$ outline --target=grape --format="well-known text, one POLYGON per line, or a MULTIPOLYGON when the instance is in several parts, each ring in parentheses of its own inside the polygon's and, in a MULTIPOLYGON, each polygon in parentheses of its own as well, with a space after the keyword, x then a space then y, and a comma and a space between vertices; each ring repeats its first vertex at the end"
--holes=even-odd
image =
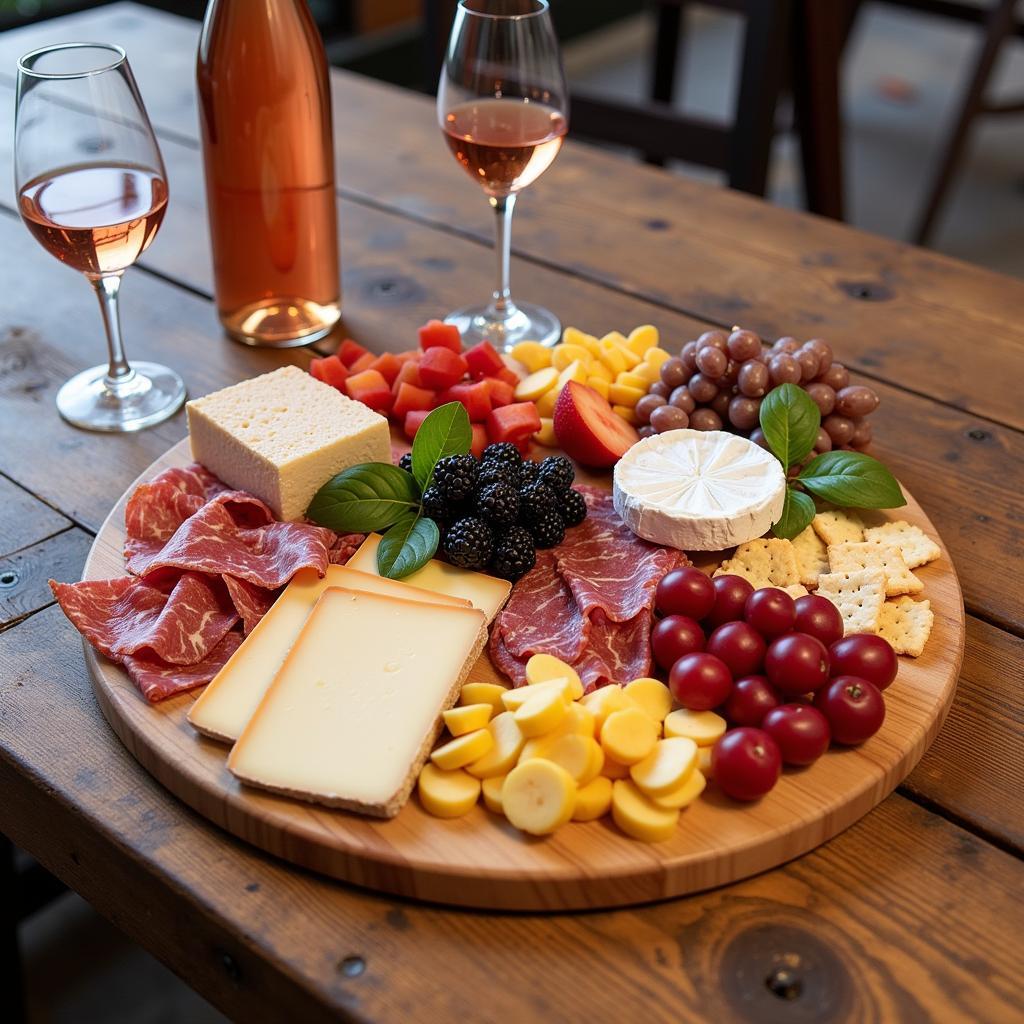
POLYGON ((648 394, 655 394, 659 395, 667 400, 673 389, 662 381, 658 380, 650 385, 648 389, 648 394))
POLYGON ((861 385, 844 387, 836 393, 836 409, 840 414, 851 418, 866 416, 872 412, 878 407, 880 400, 875 392, 868 387, 861 385))
POLYGON ((770 451, 770 448, 765 437, 763 430, 759 427, 757 427, 749 434, 749 440, 758 445, 766 450, 770 451))
POLYGON ((691 341, 685 344, 681 350, 679 357, 690 374, 695 373, 697 368, 695 359, 697 350, 697 342, 691 341))
POLYGON ((781 695, 771 686, 765 676, 755 675, 735 680, 733 689, 722 710, 729 721, 736 726, 748 726, 759 727, 766 713, 782 703, 781 695))
POLYGON ((760 633, 763 637, 771 639, 784 634, 793 629, 796 618, 796 606, 794 600, 784 591, 771 587, 764 587, 754 591, 748 598, 744 607, 744 617, 747 623, 760 633))
POLYGON ((671 667, 669 674, 669 687, 675 700, 685 708, 695 711, 711 710, 728 699, 733 683, 732 676, 728 667, 716 656, 701 651, 682 655, 671 667))
POLYGON ((805 343, 804 347, 815 351, 819 357, 819 374, 825 373, 832 364, 834 357, 832 348, 828 343, 821 339, 813 339, 805 343))
POLYGON ((684 411, 666 403, 655 409, 650 416, 650 425, 659 433, 675 429, 686 428, 689 424, 689 417, 684 411))
POLYGON ((728 359, 726 370, 719 379, 720 386, 725 386, 732 387, 737 381, 740 364, 732 359, 728 359))
POLYGON ((714 608, 716 592, 711 579, 699 570, 689 566, 672 570, 663 577, 656 588, 655 603, 657 610, 667 615, 684 615, 696 620, 702 619, 714 608))
POLYGON ((699 623, 693 618, 683 614, 673 613, 658 621, 653 628, 650 635, 652 651, 657 662, 661 667, 667 670, 672 668, 676 661, 688 654, 703 651, 705 647, 705 635, 699 623))
POLYGON ((791 354, 799 350, 800 344, 796 339, 789 336, 784 336, 777 339, 773 346, 773 351, 775 355, 780 353, 791 354))
POLYGON ((638 400, 634 410, 637 417, 641 424, 649 423, 651 414, 656 408, 666 404, 666 400, 663 396, 654 394, 647 394, 638 400))
POLYGON ((852 634, 835 641, 829 648, 833 676, 850 675, 867 680, 880 690, 886 689, 896 677, 898 670, 898 660, 891 646, 884 638, 869 634, 852 634))
POLYGON ((746 621, 733 621, 719 626, 708 636, 705 650, 723 661, 735 678, 759 673, 766 649, 766 642, 760 633, 746 621))
POLYGON ((649 424, 645 424, 637 428, 638 435, 641 439, 653 436, 658 432, 649 424))
POLYGON ((738 374, 737 381, 739 388, 743 395, 752 398, 760 398, 766 394, 770 381, 770 376, 768 368, 764 363, 751 359, 741 365, 738 374))
POLYGON ((697 340, 696 345, 696 349, 698 352, 706 347, 713 347, 725 352, 727 349, 727 337, 724 331, 718 330, 712 330, 703 333, 697 340))
POLYGON ((661 380, 670 388, 674 388, 685 383, 689 377, 689 372, 680 358, 676 357, 669 359, 662 364, 660 372, 661 380))
POLYGON ((844 637, 844 624, 838 609, 826 598, 815 595, 804 595, 796 600, 795 605, 796 618, 794 625, 796 631, 813 636, 827 647, 844 637))
POLYGON ((772 384, 779 385, 786 383, 799 383, 802 375, 802 368, 793 356, 783 352, 772 357, 768 365, 772 384))
POLYGON ((759 411, 760 403, 758 399, 737 395, 729 401, 728 416, 729 420, 734 427, 741 431, 747 431, 757 426, 759 419, 759 411))
POLYGON ((689 424, 693 429, 706 431, 721 430, 723 425, 721 417, 712 408, 697 408, 689 419, 689 424))
POLYGON ((819 689, 828 682, 830 665, 828 651, 820 641, 810 635, 801 633, 789 633, 773 640, 767 650, 764 660, 765 672, 773 686, 788 696, 795 696, 819 689))
POLYGON ((706 376, 717 379, 723 375, 727 367, 728 361, 727 355, 718 348, 708 346, 698 351, 696 358, 696 364, 699 371, 706 376))
POLYGON ((815 453, 822 453, 830 451, 833 446, 831 437, 824 428, 819 428, 814 445, 813 449, 815 453))
POLYGON ((669 400, 671 404, 689 414, 695 409, 696 403, 687 386, 683 385, 672 391, 669 400))
POLYGON ((719 417, 724 422, 728 415, 728 411, 732 396, 728 390, 724 390, 719 392, 711 402, 709 406, 719 417))
POLYGON ((688 383, 688 391, 697 403, 707 403, 711 401, 718 392, 718 387, 712 380, 700 373, 692 375, 688 383))
POLYGON ((857 745, 864 742, 879 730, 885 718, 885 702, 880 690, 869 681, 852 675, 839 675, 824 689, 817 693, 814 699, 814 707, 823 713, 828 721, 833 739, 841 745, 857 745))
POLYGON ((755 358, 761 352, 762 344, 760 337, 754 332, 747 330, 736 330, 729 336, 727 344, 729 355, 735 360, 741 363, 749 359, 755 358))
POLYGON ((828 749, 831 737, 830 726, 824 714, 816 708, 805 704, 791 703, 769 710, 763 719, 760 727, 777 742, 784 764, 803 766, 812 764, 828 749))
POLYGON ((812 350, 807 349, 805 345, 793 356, 801 366, 802 376, 802 380, 807 381, 811 381, 818 375, 820 362, 818 355, 812 350))
POLYGON ((872 441, 872 427, 865 419, 855 420, 855 428, 850 442, 853 447, 858 448, 866 447, 872 441))
POLYGON ((827 371, 823 372, 819 378, 820 382, 828 385, 837 391, 845 387, 849 384, 849 372, 842 364, 833 362, 830 366, 827 371))
POLYGON ((833 412, 836 400, 836 393, 829 385, 819 382, 814 382, 806 386, 805 390, 818 407, 822 417, 826 416, 833 412))
POLYGON ((735 800, 752 801, 757 800, 773 788, 781 773, 782 757, 776 742, 766 733, 759 729, 751 727, 739 727, 729 731, 716 742, 712 750, 712 774, 718 787, 735 800))
POLYGON ((851 440, 855 429, 852 420, 839 414, 831 414, 822 421, 822 426, 826 431, 831 439, 833 447, 845 445, 851 440))

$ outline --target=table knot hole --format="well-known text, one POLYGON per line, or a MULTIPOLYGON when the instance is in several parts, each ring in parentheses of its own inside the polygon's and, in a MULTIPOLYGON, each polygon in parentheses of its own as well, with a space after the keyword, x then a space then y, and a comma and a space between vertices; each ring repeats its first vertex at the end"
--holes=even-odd
POLYGON ((968 437, 973 440, 980 441, 987 440, 990 436, 989 432, 979 428, 974 428, 968 431, 968 437))
POLYGON ((348 977, 357 977, 363 974, 366 968, 366 962, 361 956, 353 955, 342 959, 339 964, 339 969, 344 976, 348 977))
POLYGON ((0 588, 9 589, 17 585, 21 578, 16 570, 9 569, 0 571, 0 588))

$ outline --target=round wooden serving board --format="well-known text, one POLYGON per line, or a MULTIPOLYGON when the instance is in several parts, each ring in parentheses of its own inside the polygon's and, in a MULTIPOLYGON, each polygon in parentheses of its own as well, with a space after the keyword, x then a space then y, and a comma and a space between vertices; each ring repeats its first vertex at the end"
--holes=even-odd
MULTIPOLYGON (((710 785, 700 800, 683 812, 676 836, 653 846, 627 838, 606 818, 592 823, 571 823, 553 836, 538 840, 521 833, 480 805, 464 818, 443 821, 426 815, 414 796, 394 820, 382 821, 243 788, 225 768, 227 747, 195 733, 185 716, 199 690, 150 706, 121 669, 86 645, 86 660, 103 714, 134 757, 171 792, 217 825, 274 855, 345 881, 399 895, 443 903, 509 910, 560 910, 622 906, 677 896, 741 879, 799 856, 839 833, 883 800, 914 767, 940 728, 953 696, 964 649, 964 613, 958 580, 944 545, 941 559, 919 570, 936 622, 922 658, 902 658, 897 682, 886 693, 887 716, 882 730, 861 748, 830 751, 808 770, 786 772, 771 793, 753 805, 740 805, 725 798, 710 785)), ((95 541, 85 568, 85 579, 122 576, 124 495, 107 519, 95 541)), ((190 461, 188 442, 183 440, 152 465, 142 478, 190 461)), ((938 534, 910 495, 908 505, 891 516, 915 522, 938 540, 938 534)), ((471 678, 501 680, 484 655, 471 678)))

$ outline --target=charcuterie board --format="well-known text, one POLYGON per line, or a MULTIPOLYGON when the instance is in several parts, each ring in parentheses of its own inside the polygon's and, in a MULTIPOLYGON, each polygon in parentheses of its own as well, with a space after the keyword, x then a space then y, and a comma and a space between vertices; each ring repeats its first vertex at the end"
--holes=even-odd
MULTIPOLYGON (((413 797, 396 818, 385 822, 244 788, 226 769, 226 746, 198 735, 185 719, 198 690, 152 705, 143 700, 123 670, 86 645, 85 656, 99 704, 112 728, 143 767, 175 795, 218 826, 278 857, 351 883, 402 896, 463 906, 515 910, 565 910, 622 906, 683 895, 747 877, 804 854, 843 830, 882 801, 913 768, 937 733, 951 702, 963 655, 964 617, 960 587, 945 547, 939 560, 920 571, 936 618, 930 644, 919 659, 902 658, 898 681, 886 692, 887 716, 882 730, 861 748, 829 751, 811 770, 785 772, 778 786, 753 805, 738 805, 711 788, 685 813, 678 831, 668 842, 642 845, 617 831, 608 819, 570 825, 544 840, 528 837, 480 806, 461 819, 443 820, 428 816, 413 797)), ((86 580, 123 574, 124 507, 128 491, 114 507, 95 540, 84 572, 86 580)), ((188 441, 182 441, 157 460, 140 479, 190 461, 188 441)), ((910 495, 899 515, 938 537, 922 510, 910 495)), ((484 654, 471 679, 502 680, 484 654)))

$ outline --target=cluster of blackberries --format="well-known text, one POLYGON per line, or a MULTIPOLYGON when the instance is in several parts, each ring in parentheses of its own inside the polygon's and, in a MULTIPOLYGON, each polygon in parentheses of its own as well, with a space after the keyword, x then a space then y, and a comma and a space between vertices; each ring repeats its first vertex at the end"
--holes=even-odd
MULTIPOLYGON (((571 462, 563 456, 549 456, 538 463, 523 459, 516 446, 508 442, 487 445, 479 461, 471 455, 449 456, 438 461, 432 480, 422 496, 423 511, 441 527, 445 555, 452 564, 469 569, 485 571, 514 581, 531 569, 536 561, 535 549, 555 546, 563 541, 566 529, 582 522, 588 513, 583 495, 572 489, 574 471, 571 462)), ((411 469, 410 461, 403 457, 402 468, 411 469)))

